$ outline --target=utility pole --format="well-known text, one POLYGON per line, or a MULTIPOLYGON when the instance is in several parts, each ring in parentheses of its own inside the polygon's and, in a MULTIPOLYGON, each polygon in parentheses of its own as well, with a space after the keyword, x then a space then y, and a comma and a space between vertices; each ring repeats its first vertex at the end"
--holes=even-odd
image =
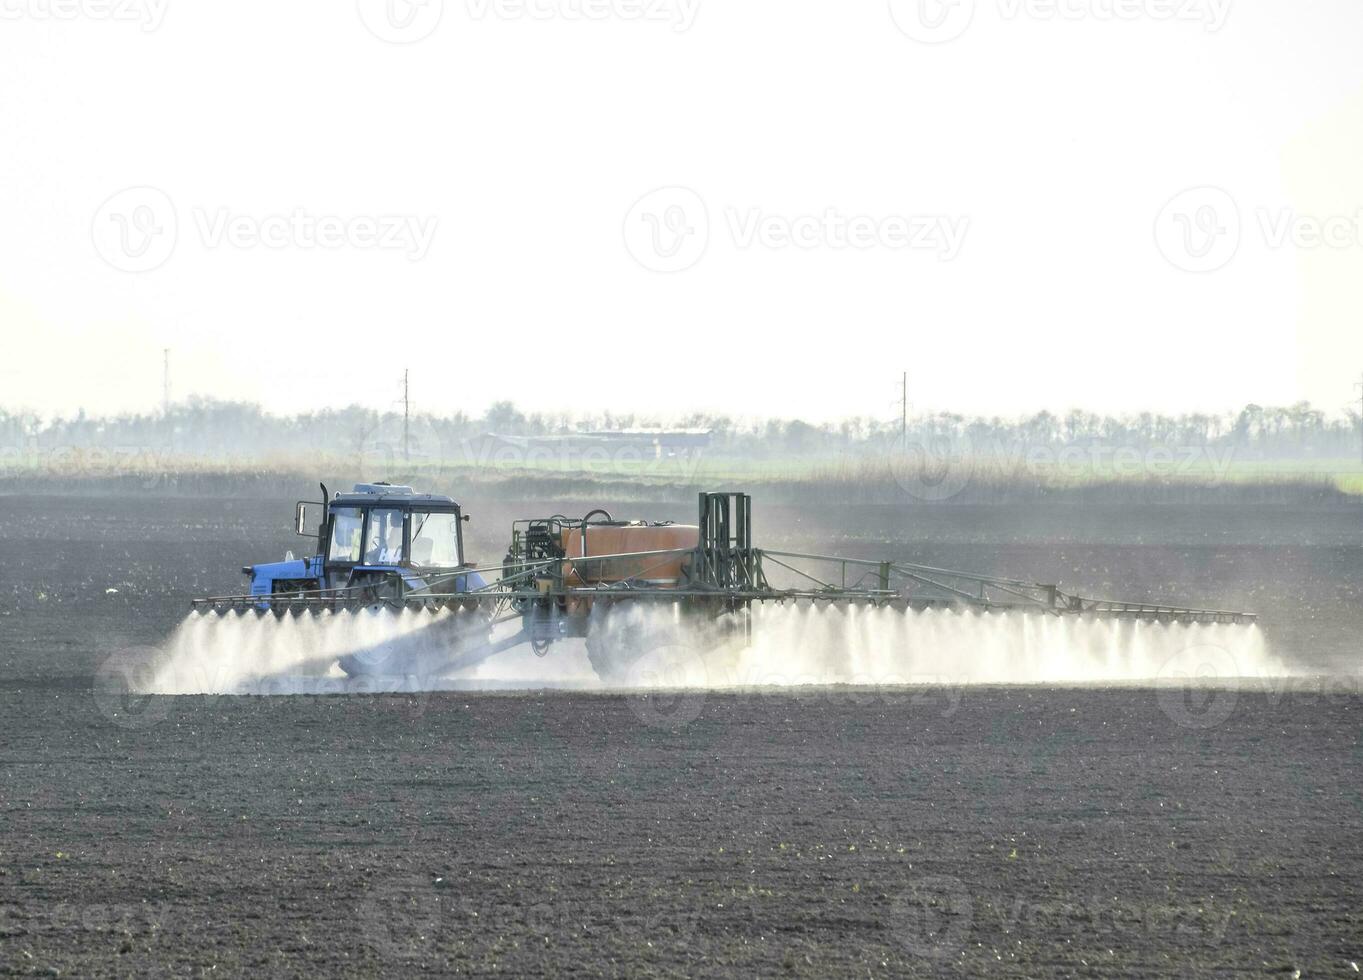
POLYGON ((163 416, 168 417, 170 412, 171 391, 170 372, 170 348, 163 348, 163 416))
POLYGON ((402 446, 404 462, 410 462, 409 441, 409 423, 410 413, 409 390, 409 369, 404 369, 403 393, 404 412, 402 446))
POLYGON ((901 419, 901 450, 906 451, 908 443, 907 438, 907 396, 908 372, 904 371, 902 378, 901 419))
POLYGON ((1359 423, 1361 440, 1363 440, 1363 380, 1355 383, 1355 385, 1360 391, 1360 410, 1359 423))

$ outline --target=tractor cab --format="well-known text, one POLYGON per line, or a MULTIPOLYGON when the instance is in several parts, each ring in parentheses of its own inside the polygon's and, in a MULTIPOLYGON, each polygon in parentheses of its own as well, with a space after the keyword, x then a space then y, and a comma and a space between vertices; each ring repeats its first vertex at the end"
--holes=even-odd
POLYGON ((251 594, 268 595, 390 585, 399 581, 405 590, 461 591, 466 585, 449 574, 464 567, 462 525, 464 519, 459 505, 447 496, 416 493, 411 487, 358 483, 350 493, 337 493, 327 500, 325 485, 320 524, 311 525, 318 503, 299 501, 295 511, 295 532, 317 540, 317 552, 313 557, 249 566, 242 571, 251 577, 251 594))
MULTIPOLYGON (((328 572, 342 572, 357 569, 402 569, 446 571, 462 566, 462 515, 458 504, 448 497, 415 493, 411 488, 376 484, 358 484, 352 493, 337 494, 328 502, 326 515, 318 534, 320 550, 328 572)), ((298 504, 297 520, 299 532, 307 534, 307 503, 298 504)))

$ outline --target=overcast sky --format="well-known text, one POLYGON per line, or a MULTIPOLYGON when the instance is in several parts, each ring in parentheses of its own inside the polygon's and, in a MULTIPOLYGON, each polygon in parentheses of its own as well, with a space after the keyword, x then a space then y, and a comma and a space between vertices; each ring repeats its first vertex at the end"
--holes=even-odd
POLYGON ((1079 406, 1101 411, 1218 409, 1307 398, 1338 413, 1363 375, 1363 8, 1356 0, 902 0, 473 0, 184 3, 179 0, 0 0, 0 332, 0 406, 65 414, 156 409, 161 399, 162 348, 171 347, 173 394, 248 399, 287 413, 352 403, 392 407, 408 367, 416 409, 477 413, 498 398, 535 410, 714 411, 823 419, 895 415, 900 371, 910 371, 913 409, 1007 414, 1079 406))

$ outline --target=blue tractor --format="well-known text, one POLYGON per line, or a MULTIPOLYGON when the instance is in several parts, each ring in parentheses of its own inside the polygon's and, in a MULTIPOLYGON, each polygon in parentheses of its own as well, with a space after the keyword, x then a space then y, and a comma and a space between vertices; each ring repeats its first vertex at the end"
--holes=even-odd
POLYGON ((413 488, 377 483, 356 485, 351 493, 337 493, 323 504, 324 512, 316 531, 309 531, 311 502, 298 502, 295 513, 296 533, 317 539, 317 553, 311 557, 243 567, 250 580, 249 596, 258 598, 257 609, 287 608, 300 602, 340 610, 386 605, 396 608, 409 606, 411 596, 420 596, 419 604, 431 609, 459 603, 459 594, 485 588, 486 581, 464 561, 462 525, 465 520, 459 505, 447 496, 414 493, 413 488))
POLYGON ((408 675, 428 672, 470 655, 479 660, 488 654, 492 608, 469 595, 487 587, 485 579, 464 560, 463 524, 467 519, 453 498, 416 492, 409 487, 375 483, 355 485, 353 491, 329 496, 323 484, 320 524, 311 530, 313 502, 299 502, 294 513, 297 534, 317 540, 314 556, 248 566, 241 570, 249 577, 249 593, 236 598, 196 601, 195 607, 218 612, 297 613, 411 611, 453 611, 460 615, 440 622, 441 638, 438 643, 390 645, 341 657, 339 665, 348 675, 408 675))

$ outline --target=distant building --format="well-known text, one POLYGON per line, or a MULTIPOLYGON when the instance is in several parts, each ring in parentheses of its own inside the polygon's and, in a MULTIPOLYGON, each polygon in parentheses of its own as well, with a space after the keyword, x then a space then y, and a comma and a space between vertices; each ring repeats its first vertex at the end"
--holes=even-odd
POLYGON ((569 455, 586 457, 590 454, 608 454, 626 451, 641 458, 665 458, 697 452, 711 446, 713 431, 708 429, 640 429, 593 431, 531 436, 513 436, 490 433, 470 442, 478 444, 483 451, 503 454, 508 451, 540 455, 569 455))

